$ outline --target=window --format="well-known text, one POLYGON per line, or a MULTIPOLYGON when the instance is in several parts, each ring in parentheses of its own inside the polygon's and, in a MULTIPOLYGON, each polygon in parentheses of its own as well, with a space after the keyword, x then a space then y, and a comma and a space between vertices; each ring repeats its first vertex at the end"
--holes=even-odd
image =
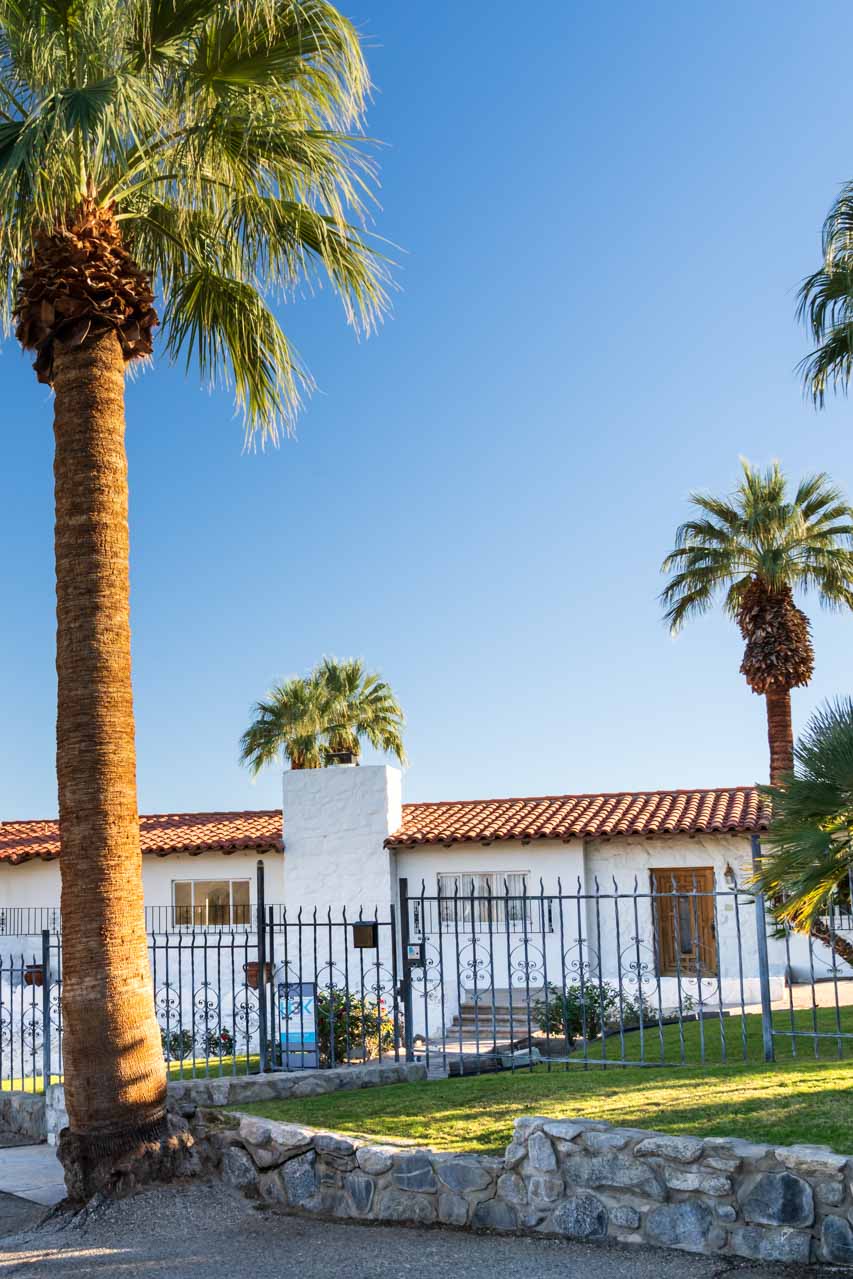
POLYGON ((717 972, 718 962, 714 910, 715 881, 713 868, 654 869, 651 873, 656 949, 659 976, 710 977, 717 972))
POLYGON ((246 925, 250 924, 250 880, 223 880, 213 881, 199 880, 195 881, 173 881, 174 922, 176 926, 225 926, 246 925))
POLYGON ((442 931, 471 929, 488 932, 490 920, 493 927, 521 932, 533 928, 532 916, 533 900, 525 898, 530 873, 525 871, 502 875, 496 872, 438 874, 438 891, 440 898, 440 915, 442 931))

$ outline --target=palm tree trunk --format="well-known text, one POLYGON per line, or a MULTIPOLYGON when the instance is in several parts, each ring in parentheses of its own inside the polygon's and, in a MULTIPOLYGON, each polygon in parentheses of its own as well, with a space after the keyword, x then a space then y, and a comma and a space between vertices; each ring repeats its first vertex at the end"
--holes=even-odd
POLYGON ((765 692, 770 758, 770 781, 772 785, 779 785, 784 775, 793 771, 793 755, 794 747, 792 726, 790 690, 786 688, 771 687, 765 692))
POLYGON ((86 1200, 103 1182, 103 1165, 165 1132, 165 1067, 153 1001, 144 919, 131 678, 127 464, 124 443, 124 361, 118 338, 110 331, 73 348, 56 342, 54 354, 58 718, 57 729, 63 936, 63 1014, 65 1091, 70 1130, 60 1151, 70 1196, 86 1200))
POLYGON ((853 944, 837 932, 833 932, 821 919, 816 919, 811 926, 812 935, 830 949, 843 961, 853 968, 853 944))

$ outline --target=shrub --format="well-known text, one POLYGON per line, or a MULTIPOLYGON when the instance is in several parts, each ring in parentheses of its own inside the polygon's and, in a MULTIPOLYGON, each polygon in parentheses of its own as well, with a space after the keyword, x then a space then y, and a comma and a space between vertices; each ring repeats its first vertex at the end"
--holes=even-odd
POLYGON ((385 1001, 362 997, 337 987, 318 989, 316 1003, 316 1020, 319 1056, 324 1065, 331 1061, 332 1027, 334 1038, 334 1061, 339 1063, 363 1056, 367 1059, 377 1056, 381 1047, 383 1053, 394 1050, 394 1028, 393 1019, 386 1009, 385 1001))
MULTIPOLYGON (((642 991, 633 999, 623 991, 620 1008, 619 988, 606 982, 599 983, 595 976, 585 978, 583 989, 579 983, 568 986, 564 994, 560 987, 549 985, 547 997, 539 1000, 533 1005, 533 1017, 540 1029, 550 1035, 565 1038, 570 1046, 580 1037, 593 1038, 601 1034, 602 1030, 633 1029, 642 1024, 648 1026, 658 1021, 658 1009, 646 1000, 642 991)), ((687 1015, 693 1011, 696 1002, 685 991, 682 995, 682 1014, 687 1015)))
POLYGON ((172 1031, 167 1035, 166 1031, 161 1028, 161 1041, 164 1057, 168 1060, 176 1060, 180 1061, 192 1056, 194 1042, 192 1032, 188 1029, 183 1029, 172 1031))
POLYGON ((231 1031, 224 1027, 219 1029, 214 1027, 205 1032, 201 1027, 197 1039, 189 1028, 171 1031, 167 1036, 166 1031, 161 1028, 161 1041, 164 1057, 167 1061, 182 1061, 197 1054, 202 1057, 232 1056, 234 1051, 234 1040, 231 1031))
POLYGON ((618 991, 606 983, 600 984, 593 979, 584 983, 583 989, 579 983, 568 986, 564 993, 562 989, 552 985, 548 987, 547 997, 535 1002, 533 1009, 533 1016, 541 1030, 551 1035, 564 1037, 570 1045, 585 1034, 588 1039, 600 1034, 603 1022, 605 1027, 618 1019, 618 991))

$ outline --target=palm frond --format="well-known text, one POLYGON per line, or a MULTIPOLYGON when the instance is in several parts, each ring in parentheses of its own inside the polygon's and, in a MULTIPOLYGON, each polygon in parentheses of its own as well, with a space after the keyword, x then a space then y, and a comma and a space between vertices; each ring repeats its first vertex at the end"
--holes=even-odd
POLYGON ((817 917, 827 912, 838 890, 849 894, 853 872, 853 699, 848 697, 826 704, 815 713, 795 747, 795 770, 782 786, 765 788, 774 816, 765 842, 766 848, 754 881, 774 903, 775 916, 799 929, 808 930, 817 917))
POLYGON ((777 462, 761 471, 742 460, 742 479, 731 497, 721 498, 695 492, 690 499, 698 514, 677 527, 674 549, 664 559, 661 571, 670 577, 660 597, 666 622, 674 633, 688 618, 707 612, 719 592, 728 615, 737 618, 750 581, 761 582, 767 591, 781 595, 788 591, 815 592, 823 608, 850 608, 853 603, 853 509, 824 473, 802 478, 790 496, 785 475, 777 462))
POLYGON ((237 404, 243 413, 248 441, 258 432, 262 440, 275 442, 282 427, 289 429, 300 403, 300 388, 312 385, 275 317, 251 283, 220 272, 211 266, 200 266, 173 280, 164 317, 168 326, 167 351, 172 356, 184 354, 188 367, 193 361, 210 385, 233 385, 237 404))
POLYGON ((241 758, 255 772, 283 755, 300 767, 319 767, 343 750, 359 755, 361 741, 366 741, 377 750, 395 757, 403 765, 406 761, 402 732, 405 721, 401 708, 390 687, 375 673, 368 672, 360 659, 339 660, 326 656, 308 676, 289 680, 273 689, 264 701, 254 708, 254 719, 241 740, 241 758))
POLYGON ((370 84, 361 42, 352 22, 323 0, 80 0, 0 0, 0 271, 6 280, 3 319, 9 331, 16 284, 28 264, 37 230, 71 225, 83 200, 93 199, 114 212, 140 267, 165 300, 162 331, 167 355, 188 359, 208 382, 231 385, 249 431, 267 440, 292 422, 302 394, 312 386, 271 308, 272 301, 322 279, 341 297, 347 319, 362 332, 374 328, 388 309, 392 265, 379 242, 361 229, 377 185, 372 149, 361 133, 370 84))

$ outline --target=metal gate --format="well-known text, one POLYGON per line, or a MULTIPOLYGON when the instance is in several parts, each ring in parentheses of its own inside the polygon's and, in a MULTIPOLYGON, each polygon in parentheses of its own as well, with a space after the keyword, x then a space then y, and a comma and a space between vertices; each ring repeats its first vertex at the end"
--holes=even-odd
POLYGON ((733 872, 718 884, 712 871, 679 867, 653 871, 645 884, 636 879, 624 891, 615 880, 548 892, 504 882, 502 892, 478 891, 474 876, 459 876, 451 893, 410 892, 407 880, 401 880, 401 931, 408 1051, 438 1073, 476 1073, 499 1069, 699 1066, 774 1060, 775 1056, 843 1057, 853 1050, 853 965, 845 963, 836 942, 845 918, 833 909, 809 937, 768 923, 762 897, 738 885, 733 872))

